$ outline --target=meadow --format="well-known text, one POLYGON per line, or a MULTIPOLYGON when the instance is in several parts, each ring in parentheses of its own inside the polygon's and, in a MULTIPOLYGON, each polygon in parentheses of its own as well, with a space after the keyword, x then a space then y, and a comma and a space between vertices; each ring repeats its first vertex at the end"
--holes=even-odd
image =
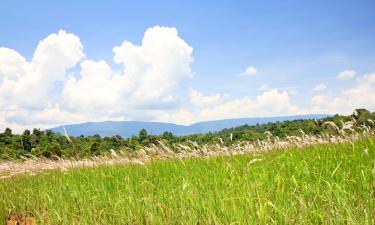
POLYGON ((74 168, 63 171, 53 170, 31 176, 27 174, 14 176, 0 181, 0 221, 6 221, 10 215, 22 215, 35 218, 37 224, 374 224, 375 195, 374 190, 374 175, 375 144, 372 136, 352 142, 329 144, 318 144, 301 147, 290 147, 262 152, 247 153, 242 155, 186 158, 179 159, 152 160, 142 164, 113 165, 109 166, 102 165, 92 168, 74 168))

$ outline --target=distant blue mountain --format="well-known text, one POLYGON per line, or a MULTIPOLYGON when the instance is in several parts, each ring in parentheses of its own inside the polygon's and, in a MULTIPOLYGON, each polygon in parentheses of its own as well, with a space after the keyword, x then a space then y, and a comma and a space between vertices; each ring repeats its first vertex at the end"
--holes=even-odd
MULTIPOLYGON (((150 134, 157 135, 161 134, 165 131, 171 132, 175 135, 184 135, 219 131, 225 128, 230 128, 247 124, 250 125, 263 124, 268 123, 288 121, 303 119, 319 119, 328 117, 330 115, 322 114, 311 114, 307 115, 286 116, 274 117, 262 117, 248 118, 228 119, 209 121, 201 122, 190 125, 189 126, 173 124, 174 123, 152 122, 130 121, 115 121, 93 122, 82 123, 80 124, 64 125, 69 135, 75 136, 84 135, 86 136, 98 134, 102 136, 110 136, 118 134, 123 137, 129 137, 133 135, 137 135, 141 129, 145 129, 150 134)), ((59 126, 51 129, 53 132, 64 134, 63 126, 59 126)))

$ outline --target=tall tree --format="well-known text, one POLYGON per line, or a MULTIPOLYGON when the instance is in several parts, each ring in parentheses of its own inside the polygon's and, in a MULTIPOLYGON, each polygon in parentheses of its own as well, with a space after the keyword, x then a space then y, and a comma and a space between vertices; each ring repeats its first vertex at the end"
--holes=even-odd
POLYGON ((10 128, 6 128, 4 132, 4 134, 11 136, 12 134, 12 130, 10 128))
POLYGON ((144 140, 148 138, 148 135, 146 130, 145 129, 141 129, 143 130, 140 130, 138 138, 140 143, 144 141, 144 140))
POLYGON ((31 151, 30 132, 29 130, 25 130, 22 135, 22 141, 23 149, 28 152, 31 151))

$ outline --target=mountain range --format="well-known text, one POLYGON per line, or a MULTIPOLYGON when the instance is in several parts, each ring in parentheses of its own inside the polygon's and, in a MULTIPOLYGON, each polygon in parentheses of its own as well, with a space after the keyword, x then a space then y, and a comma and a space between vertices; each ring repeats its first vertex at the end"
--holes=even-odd
POLYGON ((285 116, 273 117, 260 117, 246 118, 228 119, 208 121, 200 122, 189 125, 180 125, 171 123, 157 122, 129 121, 113 121, 93 122, 89 122, 78 124, 67 125, 51 128, 52 132, 64 134, 63 126, 65 127, 69 135, 75 136, 84 135, 86 136, 98 134, 101 136, 108 136, 119 135, 123 137, 129 137, 133 135, 137 135, 141 129, 145 129, 148 133, 148 134, 159 135, 166 131, 172 132, 175 135, 185 135, 212 132, 216 132, 226 128, 230 128, 247 124, 248 125, 252 125, 288 121, 303 119, 319 119, 328 117, 330 115, 324 114, 310 114, 306 115, 285 116))

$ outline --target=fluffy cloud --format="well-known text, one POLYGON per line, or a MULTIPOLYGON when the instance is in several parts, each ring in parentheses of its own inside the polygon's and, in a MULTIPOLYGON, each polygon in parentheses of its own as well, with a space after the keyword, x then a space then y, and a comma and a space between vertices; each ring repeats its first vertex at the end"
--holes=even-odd
POLYGON ((348 79, 354 77, 356 75, 356 71, 352 70, 347 70, 340 72, 337 76, 337 78, 342 80, 344 79, 348 79))
POLYGON ((242 117, 257 116, 272 116, 277 115, 298 114, 299 110, 296 106, 291 103, 289 95, 287 91, 279 91, 275 89, 264 92, 260 95, 254 98, 246 97, 226 102, 218 106, 203 109, 200 113, 201 117, 208 119, 217 119, 242 117))
POLYGON ((64 31, 60 31, 56 34, 51 34, 39 43, 36 49, 31 61, 27 62, 25 58, 15 51, 7 48, 0 48, 0 60, 1 64, 0 68, 0 107, 3 109, 18 109, 22 108, 35 109, 42 109, 48 105, 52 100, 54 89, 56 82, 63 81, 65 77, 67 70, 71 68, 84 57, 83 48, 78 37, 64 31))
POLYGON ((26 59, 21 55, 17 52, 11 49, 0 47, 0 78, 15 79, 25 74, 27 65, 26 63, 26 59))
POLYGON ((148 29, 145 33, 141 45, 137 46, 127 41, 125 41, 119 46, 113 48, 115 62, 124 65, 124 70, 117 73, 113 72, 106 62, 86 60, 81 63, 81 67, 80 78, 70 77, 65 86, 62 96, 64 104, 71 110, 88 111, 96 109, 102 109, 105 113, 109 111, 122 114, 126 109, 159 108, 167 107, 174 99, 172 96, 175 89, 182 79, 191 76, 191 72, 190 65, 193 61, 192 54, 192 49, 184 40, 179 37, 176 28, 154 27, 148 29))
POLYGON ((79 79, 72 75, 66 80, 61 96, 62 106, 70 111, 79 112, 85 111, 86 112, 96 110, 98 114, 103 111, 108 111, 117 110, 113 108, 120 99, 119 98, 121 80, 120 76, 114 74, 108 64, 104 61, 83 60, 80 65, 81 69, 79 79))
POLYGON ((199 120, 199 116, 195 113, 186 109, 177 109, 179 110, 174 110, 171 112, 161 112, 154 116, 156 121, 167 122, 171 122, 179 124, 188 125, 189 125, 199 120))
POLYGON ((366 74, 360 78, 357 79, 355 85, 351 88, 344 90, 336 95, 317 95, 312 98, 312 112, 341 113, 346 114, 351 113, 353 109, 358 108, 366 108, 371 110, 375 110, 375 72, 370 74, 366 74))
POLYGON ((18 123, 26 126, 31 123, 37 124, 44 123, 52 124, 78 122, 86 121, 95 118, 125 118, 127 114, 136 114, 143 110, 174 107, 174 92, 181 80, 192 75, 190 65, 193 61, 192 53, 193 49, 179 36, 175 28, 162 27, 156 26, 146 30, 140 46, 126 41, 113 49, 115 63, 123 66, 122 71, 115 71, 104 61, 83 60, 85 56, 79 37, 63 31, 49 35, 39 43, 30 62, 14 50, 6 48, 0 48, 0 88, 1 126, 8 124, 18 123), (78 63, 80 69, 75 68, 78 63))
POLYGON ((327 89, 327 86, 324 84, 320 84, 316 86, 313 88, 314 93, 315 92, 319 92, 323 91, 327 89))
POLYGON ((244 76, 251 76, 257 74, 258 71, 257 70, 254 66, 250 66, 246 68, 246 70, 241 74, 244 76))
POLYGON ((207 106, 216 105, 222 101, 223 101, 224 98, 225 97, 219 94, 218 94, 206 96, 204 95, 200 92, 194 89, 191 89, 189 95, 190 102, 194 105, 199 106, 207 106))
POLYGON ((124 64, 125 68, 123 73, 127 79, 124 80, 131 98, 137 99, 136 105, 141 107, 151 103, 159 102, 163 103, 171 100, 171 95, 179 82, 184 78, 191 76, 191 72, 190 65, 193 61, 192 54, 193 49, 185 41, 179 37, 176 28, 157 27, 149 28, 145 33, 141 46, 136 46, 126 41, 119 46, 113 49, 115 62, 124 64))
MULTIPOLYGON (((113 61, 119 66, 111 67, 112 62, 101 60, 92 60, 86 57, 80 38, 73 34, 61 31, 49 35, 39 42, 30 61, 13 49, 0 47, 0 129, 10 126, 18 132, 22 129, 35 127, 46 128, 62 124, 90 121, 115 120, 154 120, 187 124, 204 120, 257 116, 268 116, 309 113, 313 112, 342 113, 351 112, 354 108, 363 107, 371 110, 375 109, 375 74, 368 74, 358 78, 351 88, 334 95, 317 95, 312 98, 311 104, 303 109, 292 102, 291 91, 263 86, 258 96, 244 96, 237 98, 230 98, 227 94, 218 93, 207 95, 192 88, 187 94, 184 89, 176 94, 182 81, 192 75, 193 49, 179 35, 176 29, 156 26, 146 30, 140 45, 125 41, 113 48, 113 61)), ((355 77, 355 71, 343 71, 337 76, 341 79, 355 77)), ((257 69, 250 65, 242 75, 251 76, 257 73, 257 69)), ((315 87, 313 91, 322 91, 328 88, 322 84, 315 87)))
MULTIPOLYGON (((183 124, 189 124, 193 122, 207 120, 212 120, 230 118, 235 118, 257 116, 265 116, 288 115, 306 113, 290 102, 291 100, 287 91, 281 91, 274 89, 264 92, 260 95, 254 98, 248 97, 237 99, 228 100, 220 103, 208 105, 200 104, 201 107, 193 111, 187 109, 183 109, 175 112, 162 114, 156 119, 160 121, 177 121, 183 124)), ((211 96, 202 96, 205 97, 213 97, 211 96)))

